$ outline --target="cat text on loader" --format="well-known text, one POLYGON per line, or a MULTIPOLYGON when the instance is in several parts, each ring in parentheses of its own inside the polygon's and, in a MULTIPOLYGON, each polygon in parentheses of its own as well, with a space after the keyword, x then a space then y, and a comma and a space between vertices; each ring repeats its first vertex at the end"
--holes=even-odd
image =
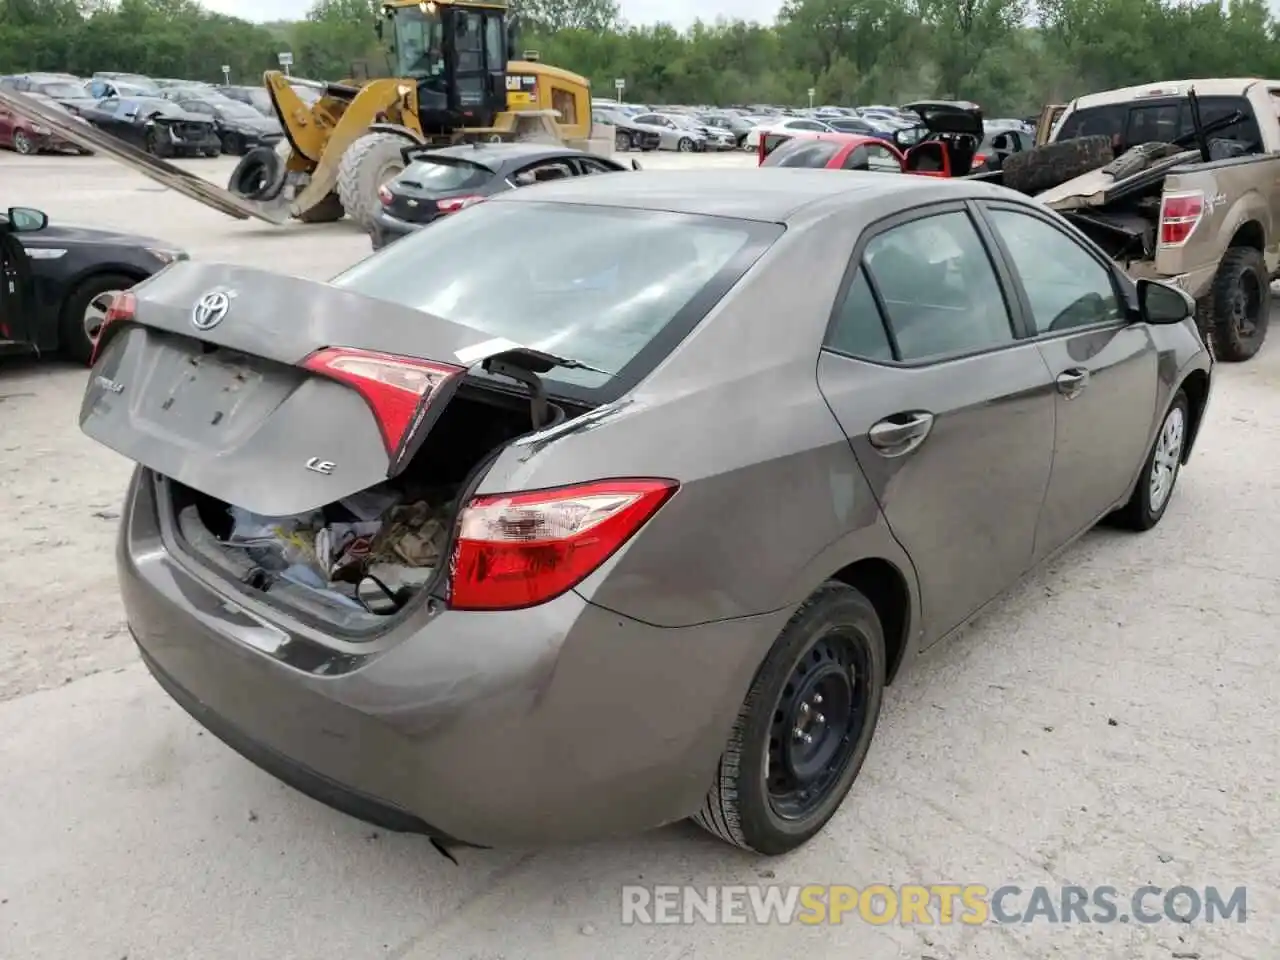
POLYGON ((367 80, 363 85, 316 84, 323 96, 308 107, 291 87, 299 80, 271 70, 264 78, 290 148, 287 156, 264 146, 243 157, 227 187, 236 196, 260 203, 287 206, 290 215, 306 222, 333 221, 346 214, 363 227, 369 224, 378 205, 377 189, 405 167, 404 149, 415 145, 444 146, 467 141, 545 140, 588 148, 591 124, 589 84, 584 78, 542 63, 511 60, 517 39, 513 24, 508 22, 506 0, 385 0, 375 29, 387 47, 394 77, 367 80))

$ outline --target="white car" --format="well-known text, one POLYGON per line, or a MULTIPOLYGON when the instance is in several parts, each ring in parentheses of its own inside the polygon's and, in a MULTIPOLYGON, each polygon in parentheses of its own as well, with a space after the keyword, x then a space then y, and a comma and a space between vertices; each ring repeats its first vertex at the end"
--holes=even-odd
POLYGON ((743 143, 743 149, 750 151, 757 150, 762 135, 769 133, 798 132, 802 131, 831 133, 836 131, 829 124, 812 118, 798 117, 791 117, 767 121, 749 131, 743 143))

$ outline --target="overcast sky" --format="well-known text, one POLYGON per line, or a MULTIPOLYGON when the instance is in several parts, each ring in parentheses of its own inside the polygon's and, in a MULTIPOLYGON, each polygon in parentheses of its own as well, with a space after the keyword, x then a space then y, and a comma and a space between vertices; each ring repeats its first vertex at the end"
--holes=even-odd
MULTIPOLYGON (((633 24, 645 24, 665 21, 683 29, 699 18, 712 22, 717 16, 772 22, 781 4, 781 0, 622 0, 621 7, 624 18, 633 24)), ((205 6, 216 11, 250 20, 261 22, 282 19, 300 19, 311 6, 312 0, 202 0, 205 6)))

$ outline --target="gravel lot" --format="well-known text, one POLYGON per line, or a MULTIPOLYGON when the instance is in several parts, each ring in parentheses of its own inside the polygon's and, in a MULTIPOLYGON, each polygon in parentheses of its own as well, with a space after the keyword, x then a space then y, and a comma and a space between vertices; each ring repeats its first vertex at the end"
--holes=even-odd
MULTIPOLYGON (((128 464, 80 435, 75 422, 85 373, 54 359, 0 361, 0 510, 6 524, 0 576, 0 956, 6 960, 239 960, 243 958, 377 960, 664 960, 820 958, 1258 958, 1274 954, 1280 936, 1280 781, 1274 731, 1280 727, 1276 648, 1280 585, 1274 559, 1280 528, 1280 347, 1277 342, 1253 363, 1221 370, 1201 443, 1162 526, 1144 537, 1097 531, 980 618, 964 635, 917 663, 889 694, 880 732, 858 787, 823 836, 798 854, 766 863, 737 854, 684 825, 620 842, 546 851, 462 851, 455 867, 421 838, 382 834, 298 796, 203 734, 153 683, 135 659, 116 592, 111 547, 128 464), (1248 886, 1248 922, 950 927, 622 926, 620 887, 629 883, 947 883, 989 885, 1248 886)), ((135 231, 184 246, 194 254, 323 278, 368 253, 368 241, 347 224, 282 228, 237 223, 97 158, 25 158, 0 155, 6 203, 42 207, 55 221, 135 231)), ((748 157, 645 158, 645 164, 751 164, 748 157)), ((190 166, 223 183, 232 164, 212 159, 190 166)))

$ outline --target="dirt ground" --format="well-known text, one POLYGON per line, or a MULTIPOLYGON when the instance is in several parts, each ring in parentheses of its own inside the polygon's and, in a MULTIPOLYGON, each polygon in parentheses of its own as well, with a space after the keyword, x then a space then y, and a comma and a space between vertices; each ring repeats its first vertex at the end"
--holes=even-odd
MULTIPOLYGON (((861 780, 825 834, 807 849, 770 863, 742 856, 683 826, 624 841, 555 851, 467 851, 454 867, 420 838, 383 835, 296 795, 203 734, 153 683, 136 661, 116 591, 111 547, 129 464, 80 435, 76 423, 85 372, 51 357, 0 361, 0 585, 0 957, 10 960, 236 958, 663 960, 820 958, 1261 958, 1280 942, 1280 771, 1276 617, 1280 614, 1280 509, 1280 342, 1251 363, 1222 369, 1200 444, 1161 527, 1143 537, 1097 531, 981 617, 964 635, 914 665, 888 695, 885 718, 861 780), (620 888, 625 883, 946 883, 988 884, 1249 887, 1247 922, 952 927, 798 927, 622 926, 620 888)), ((56 222, 129 230, 184 247, 195 255, 323 278, 368 254, 368 241, 347 224, 281 228, 238 223, 97 158, 24 158, 0 154, 5 203, 40 207, 56 222)), ((751 164, 746 156, 646 158, 645 164, 751 164)), ((192 161, 211 180, 225 182, 229 161, 192 161)))

